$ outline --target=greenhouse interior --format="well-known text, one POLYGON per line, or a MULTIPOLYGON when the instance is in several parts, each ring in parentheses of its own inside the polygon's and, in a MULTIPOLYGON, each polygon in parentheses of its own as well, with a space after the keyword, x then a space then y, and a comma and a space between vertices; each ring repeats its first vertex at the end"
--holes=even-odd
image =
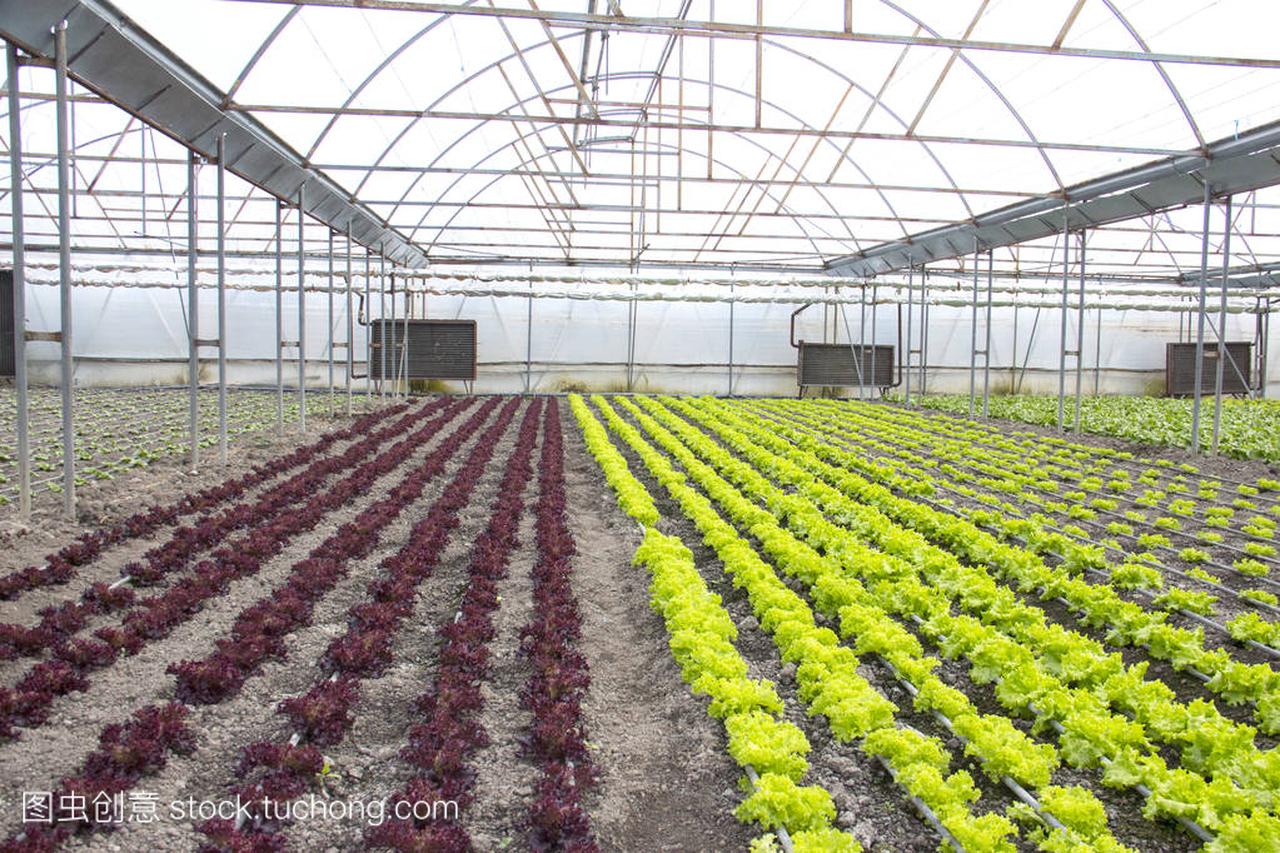
POLYGON ((1271 319, 1280 302, 1280 7, 1254 0, 453 0, 0 0, 5 64, 0 254, 0 849, 216 851, 928 851, 1280 851, 1280 421, 1271 319))

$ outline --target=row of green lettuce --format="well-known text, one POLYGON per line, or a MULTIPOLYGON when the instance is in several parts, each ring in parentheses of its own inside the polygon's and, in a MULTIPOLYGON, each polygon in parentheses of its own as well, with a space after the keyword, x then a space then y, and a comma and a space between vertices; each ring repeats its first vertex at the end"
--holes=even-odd
MULTIPOLYGON (((1142 785, 1154 792, 1147 798, 1147 815, 1194 819, 1217 832, 1228 850, 1233 839, 1278 831, 1272 812, 1277 789, 1275 756, 1241 744, 1255 733, 1218 715, 1202 718, 1208 704, 1179 705, 1164 685, 1144 680, 1145 666, 1125 668, 1118 655, 1106 654, 1097 643, 1044 622, 1043 613, 1020 604, 1008 589, 1000 588, 985 571, 966 566, 907 525, 899 526, 875 507, 928 510, 818 458, 813 449, 793 446, 777 423, 751 422, 720 402, 661 401, 700 421, 751 464, 721 462, 745 484, 759 478, 758 467, 794 490, 789 494, 757 484, 757 500, 852 573, 861 573, 882 611, 920 621, 922 635, 933 640, 945 655, 969 658, 975 682, 996 682, 998 697, 1010 710, 1035 715, 1038 729, 1057 728, 1063 757, 1074 766, 1104 765, 1104 781, 1124 787, 1142 785), (1204 772, 1167 768, 1150 739, 1182 746, 1183 762, 1204 772), (852 498, 815 475, 825 475, 858 498, 852 498), (952 605, 962 606, 970 615, 950 616, 952 605), (858 535, 883 552, 859 546, 858 535), (846 528, 825 523, 833 518, 846 528)), ((1010 568, 1027 559, 1025 579, 1054 582, 1058 590, 1081 592, 1069 574, 1057 578, 1034 572, 1035 555, 1021 555, 957 519, 938 514, 924 527, 951 544, 968 540, 995 555, 1010 568)), ((947 710, 963 717, 965 706, 952 698, 947 710)), ((907 518, 922 524, 926 517, 907 513, 907 518)), ((1022 769, 1022 778, 1031 781, 1034 771, 1022 769)))
MULTIPOLYGON (((1184 448, 1191 447, 1192 403, 1191 399, 1114 396, 1083 397, 1081 404, 1081 431, 1114 437, 1143 445, 1160 445, 1184 448)), ((1280 461, 1280 401, 1226 399, 1223 404, 1220 439, 1221 452, 1232 457, 1280 461)), ((989 398, 990 416, 1045 426, 1057 426, 1057 397, 1032 395, 1000 395, 989 398)), ((927 395, 917 401, 925 407, 960 415, 968 415, 970 398, 966 395, 927 395)), ((1200 432, 1201 446, 1208 446, 1212 437, 1212 399, 1203 405, 1200 432)), ((1069 424, 1074 415, 1068 412, 1069 424)))

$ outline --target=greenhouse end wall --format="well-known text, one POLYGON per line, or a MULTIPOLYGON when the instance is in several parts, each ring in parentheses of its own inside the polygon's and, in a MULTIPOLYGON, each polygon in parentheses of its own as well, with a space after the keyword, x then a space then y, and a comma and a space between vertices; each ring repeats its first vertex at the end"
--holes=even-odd
MULTIPOLYGON (((528 358, 530 391, 588 390, 787 396, 796 394, 796 352, 789 337, 791 314, 800 304, 735 303, 730 350, 730 303, 657 301, 635 303, 634 348, 629 341, 630 302, 540 298, 532 301, 532 342, 529 337, 529 300, 509 297, 428 296, 426 313, 433 318, 475 320, 478 324, 478 378, 472 390, 479 393, 524 392, 528 358)), ((181 289, 78 287, 73 290, 75 373, 77 386, 167 386, 187 383, 186 292, 181 289)), ((1186 316, 1170 312, 1091 309, 1086 313, 1082 389, 1085 394, 1163 394, 1165 343, 1186 338, 1186 316)), ((991 393, 1057 394, 1061 311, 1054 309, 1019 308, 998 308, 991 313, 991 393)), ((275 296, 270 291, 228 291, 228 381, 233 385, 274 386, 275 296)), ((796 339, 843 343, 865 339, 898 346, 907 321, 896 305, 882 305, 863 316, 858 306, 814 305, 796 319, 796 339)), ((972 328, 969 308, 932 306, 928 323, 928 391, 968 393, 972 328)), ((307 383, 314 388, 328 386, 327 293, 307 293, 307 383)), ((59 292, 52 286, 29 285, 28 328, 39 332, 57 330, 59 292)), ((27 344, 31 379, 33 383, 57 384, 59 346, 53 342, 27 344)), ((215 292, 201 289, 200 337, 215 337, 217 324, 215 292)), ((1232 314, 1227 323, 1228 339, 1253 341, 1256 321, 1253 314, 1232 314)), ((284 339, 297 340, 297 292, 284 292, 284 339)), ((334 337, 340 344, 346 337, 345 291, 335 294, 334 337)), ((201 348, 201 382, 217 382, 216 349, 201 348)), ((357 322, 354 349, 357 375, 363 374, 367 329, 357 322)), ((1280 365, 1270 352, 1268 397, 1280 392, 1280 365)), ((296 349, 285 349, 285 383, 296 386, 296 349)), ((340 346, 334 350, 337 384, 344 382, 346 353, 340 346)), ((1067 326, 1068 349, 1075 349, 1076 311, 1070 311, 1067 326)), ((1075 358, 1067 358, 1067 392, 1075 393, 1075 358)), ((918 311, 912 333, 913 347, 920 346, 918 311)), ((983 359, 977 356, 977 386, 981 388, 983 359)), ((978 349, 984 345, 985 330, 979 318, 978 349)), ((446 383, 449 390, 463 390, 462 383, 446 383)))

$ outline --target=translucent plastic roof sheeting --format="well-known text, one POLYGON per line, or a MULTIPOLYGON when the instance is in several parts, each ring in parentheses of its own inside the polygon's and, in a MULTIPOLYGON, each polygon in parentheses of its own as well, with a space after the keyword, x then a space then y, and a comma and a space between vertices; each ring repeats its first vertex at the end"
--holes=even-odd
MULTIPOLYGON (((845 4, 828 0, 733 2, 706 0, 621 0, 627 23, 604 30, 561 15, 609 14, 609 0, 455 2, 441 12, 357 7, 356 1, 114 0, 119 9, 227 95, 227 106, 251 115, 442 265, 689 268, 816 275, 830 260, 1171 155, 1280 119, 1280 72, 1271 41, 1280 24, 1280 6, 1246 0, 852 0, 849 40, 818 36, 844 30, 845 4), (745 36, 727 25, 759 23, 773 32, 745 36), (497 10, 547 13, 544 19, 495 14, 497 10), (680 36, 670 20, 692 22, 680 36)), ((73 227, 77 250, 179 256, 185 251, 186 154, 178 145, 77 86, 74 92, 76 214, 73 227)), ((1102 277, 1193 280, 1199 271, 1201 211, 1192 206, 1097 229, 1087 239, 1089 273, 1102 277)), ((47 249, 56 239, 52 71, 27 67, 22 74, 30 242, 47 249)), ((1229 267, 1245 270, 1280 264, 1279 193, 1270 188, 1235 199, 1229 267)), ((276 200, 234 178, 228 183, 229 250, 237 256, 274 254, 276 200)), ((1000 274, 1061 275, 1060 237, 995 251, 1000 274)), ((212 241, 212 168, 201 174, 202 241, 212 241)), ((1210 249, 1215 270, 1223 265, 1220 211, 1210 249)), ((327 230, 312 224, 308 250, 327 251, 327 230)), ((296 240, 295 212, 285 211, 287 241, 296 240)), ((940 266, 968 270, 973 260, 959 257, 940 266)))

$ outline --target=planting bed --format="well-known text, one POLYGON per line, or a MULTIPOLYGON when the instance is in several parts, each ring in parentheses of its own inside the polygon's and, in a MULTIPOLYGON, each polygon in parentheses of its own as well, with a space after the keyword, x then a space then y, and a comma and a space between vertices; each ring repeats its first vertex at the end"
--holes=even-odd
MULTIPOLYGON (((188 394, 183 389, 89 389, 76 391, 75 432, 77 486, 84 489, 92 507, 95 487, 129 478, 136 471, 161 460, 180 462, 188 451, 188 394)), ((61 396, 57 388, 37 387, 29 391, 29 423, 34 507, 57 509, 61 502, 62 463, 61 396)), ((228 394, 228 442, 239 443, 276 428, 276 397, 274 391, 231 389, 228 394)), ((14 389, 6 387, 0 390, 0 458, 0 508, 17 503, 18 485, 16 446, 16 399, 14 389)), ((216 454, 218 435, 217 390, 199 391, 200 446, 216 454)), ((316 391, 308 394, 308 415, 323 419, 346 411, 346 395, 316 391)), ((291 426, 296 422, 298 409, 296 393, 285 392, 285 421, 291 426)), ((366 402, 358 397, 354 405, 357 413, 366 402)))
POLYGON ((571 396, 414 399, 363 415, 182 494, 166 492, 36 560, 12 551, 0 573, 0 783, 6 849, 748 850, 1237 850, 1280 849, 1280 579, 1271 545, 1280 493, 1263 470, 1205 474, 1186 463, 1148 460, 1108 447, 1029 437, 897 407, 852 402, 571 396), (22 792, 50 791, 55 823, 22 823, 22 792), (222 816, 175 814, 173 808, 242 802, 245 808, 222 816), (95 795, 121 809, 93 815, 95 795), (152 802, 155 820, 135 819, 152 802))

